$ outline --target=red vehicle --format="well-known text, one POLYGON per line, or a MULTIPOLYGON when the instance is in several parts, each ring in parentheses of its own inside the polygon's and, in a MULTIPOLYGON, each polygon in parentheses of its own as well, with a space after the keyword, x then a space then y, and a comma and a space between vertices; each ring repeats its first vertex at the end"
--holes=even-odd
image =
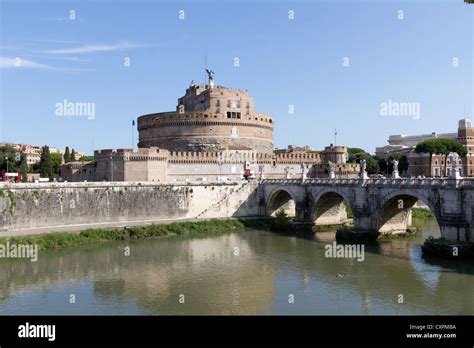
POLYGON ((2 176, 2 181, 4 182, 8 181, 10 182, 12 181, 11 177, 12 179, 13 177, 13 182, 20 183, 21 181, 21 176, 20 172, 16 173, 8 173, 4 172, 2 176))
POLYGON ((250 168, 250 162, 245 162, 244 169, 244 176, 246 180, 247 178, 247 180, 253 176, 253 174, 250 168))

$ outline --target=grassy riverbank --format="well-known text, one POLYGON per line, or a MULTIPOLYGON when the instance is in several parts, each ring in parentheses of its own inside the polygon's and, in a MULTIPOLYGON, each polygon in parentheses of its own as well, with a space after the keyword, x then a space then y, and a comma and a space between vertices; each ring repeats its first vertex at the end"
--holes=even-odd
POLYGON ((420 231, 425 228, 426 224, 427 221, 435 218, 435 216, 431 211, 431 210, 420 208, 413 208, 412 213, 412 226, 416 228, 417 231, 420 231))
POLYGON ((196 222, 180 222, 168 224, 155 224, 139 226, 129 226, 125 228, 89 229, 78 232, 70 232, 52 233, 41 235, 24 236, 0 238, 0 244, 4 244, 8 242, 16 244, 37 244, 39 250, 54 249, 72 246, 109 241, 119 241, 141 239, 148 239, 175 235, 196 234, 207 234, 220 233, 234 231, 243 231, 246 227, 259 228, 264 228, 268 225, 268 221, 256 219, 248 219, 237 220, 233 219, 221 220, 216 219, 196 222))
MULTIPOLYGON (((70 232, 52 233, 41 235, 10 237, 0 238, 0 244, 4 244, 8 242, 12 244, 37 244, 40 250, 53 249, 109 241, 120 241, 140 239, 148 239, 168 236, 189 234, 204 235, 234 231, 242 231, 246 228, 277 231, 282 230, 291 229, 290 220, 287 215, 274 218, 234 219, 220 219, 191 222, 179 222, 168 224, 155 224, 139 226, 130 226, 123 228, 89 229, 77 232, 70 232)), ((415 208, 413 211, 413 224, 419 231, 425 226, 426 221, 434 217, 430 210, 415 208)))

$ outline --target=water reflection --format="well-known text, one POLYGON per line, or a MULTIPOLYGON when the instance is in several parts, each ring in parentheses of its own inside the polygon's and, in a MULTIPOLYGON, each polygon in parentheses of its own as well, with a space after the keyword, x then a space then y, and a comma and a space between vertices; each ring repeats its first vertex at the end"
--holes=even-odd
MULTIPOLYGON (((424 238, 391 241, 366 246, 365 260, 326 258, 324 246, 334 240, 334 232, 319 232, 315 235, 282 235, 259 231, 247 231, 216 236, 196 237, 175 237, 126 243, 107 243, 60 250, 41 254, 37 263, 20 260, 0 260, 0 314, 277 314, 474 314, 474 304, 471 300, 474 287, 474 268, 472 264, 461 262, 436 264, 421 257, 420 245, 424 238), (78 302, 70 305, 69 296, 73 292, 78 302), (131 256, 126 256, 124 250, 126 246, 131 246, 131 256), (397 303, 400 293, 404 299, 403 303, 397 303), (288 299, 293 295, 294 303, 288 299)), ((435 224, 427 229, 436 232, 435 224)))

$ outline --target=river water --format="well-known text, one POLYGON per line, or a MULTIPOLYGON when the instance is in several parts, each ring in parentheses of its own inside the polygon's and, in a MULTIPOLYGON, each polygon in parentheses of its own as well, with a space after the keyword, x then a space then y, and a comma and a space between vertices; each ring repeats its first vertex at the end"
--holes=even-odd
POLYGON ((472 261, 425 260, 421 256, 420 245, 428 235, 440 236, 436 222, 430 221, 422 235, 412 239, 393 240, 365 247, 364 259, 361 263, 354 258, 329 258, 325 256, 325 246, 334 240, 334 232, 319 232, 315 234, 282 235, 264 231, 252 230, 205 236, 180 236, 128 242, 110 242, 45 252, 41 252, 38 261, 0 259, 0 314, 148 314, 159 315, 182 314, 314 314, 318 315, 371 314, 474 314, 474 266, 472 261), (128 246, 131 254, 125 255, 128 246))

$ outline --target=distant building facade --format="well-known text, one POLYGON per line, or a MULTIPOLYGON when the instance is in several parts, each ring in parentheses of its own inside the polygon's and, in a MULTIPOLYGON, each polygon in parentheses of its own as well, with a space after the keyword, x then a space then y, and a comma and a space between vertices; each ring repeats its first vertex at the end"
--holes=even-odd
MULTIPOLYGON (((8 146, 12 148, 17 151, 24 153, 26 157, 26 161, 29 168, 33 165, 40 162, 41 158, 42 150, 42 146, 31 145, 27 144, 5 143, 0 143, 0 147, 3 146, 8 146)), ((65 149, 58 149, 50 147, 50 153, 61 153, 64 157, 65 149)), ((77 151, 75 154, 75 161, 79 160, 81 157, 86 156, 84 152, 77 151)))
MULTIPOLYGON (((412 152, 407 155, 409 164, 408 173, 411 176, 439 177, 450 176, 452 167, 449 157, 440 154, 418 153, 412 152)), ((459 121, 456 137, 450 137, 450 139, 454 139, 460 142, 464 147, 466 149, 467 155, 459 158, 459 167, 461 176, 471 177, 474 176, 474 130, 470 119, 464 119, 459 121)))
POLYGON ((390 135, 388 141, 388 145, 380 147, 377 147, 375 152, 378 157, 384 157, 394 153, 408 153, 412 152, 417 145, 422 142, 431 139, 441 138, 454 139, 458 139, 458 133, 446 133, 438 134, 434 132, 430 134, 416 135, 411 136, 401 135, 390 135))

